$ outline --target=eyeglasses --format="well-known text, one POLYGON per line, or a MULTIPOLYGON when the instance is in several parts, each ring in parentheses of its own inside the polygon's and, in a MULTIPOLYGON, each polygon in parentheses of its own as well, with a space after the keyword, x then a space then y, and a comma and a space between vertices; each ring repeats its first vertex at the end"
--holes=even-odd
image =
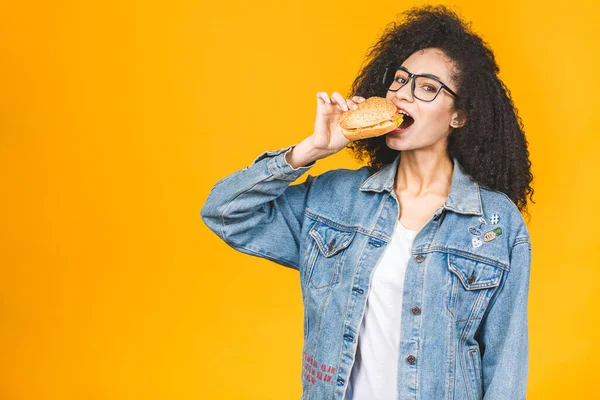
POLYGON ((422 101, 431 102, 436 98, 441 89, 445 89, 458 100, 459 96, 443 83, 436 78, 428 74, 414 74, 409 72, 406 68, 401 66, 397 67, 386 67, 383 79, 383 84, 386 90, 396 92, 408 83, 408 81, 412 78, 411 90, 414 97, 422 101))

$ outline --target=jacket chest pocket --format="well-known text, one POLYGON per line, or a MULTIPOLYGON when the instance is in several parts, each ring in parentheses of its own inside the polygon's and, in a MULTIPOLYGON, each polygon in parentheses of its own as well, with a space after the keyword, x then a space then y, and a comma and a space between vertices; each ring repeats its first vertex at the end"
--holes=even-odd
POLYGON ((341 270, 344 264, 347 248, 354 239, 356 232, 338 229, 319 221, 317 221, 309 231, 311 238, 307 251, 308 257, 305 269, 305 278, 314 288, 318 289, 334 285, 339 282, 341 270))
POLYGON ((504 270, 499 266, 473 259, 448 253, 447 258, 448 278, 449 282, 448 286, 449 290, 447 305, 448 309, 453 315, 456 320, 462 320, 480 318, 484 312, 495 289, 500 283, 504 270))

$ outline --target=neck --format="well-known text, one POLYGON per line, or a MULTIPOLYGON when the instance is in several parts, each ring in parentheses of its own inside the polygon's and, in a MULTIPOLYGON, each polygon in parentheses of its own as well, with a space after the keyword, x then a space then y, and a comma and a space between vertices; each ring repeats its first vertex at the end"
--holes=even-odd
POLYGON ((451 186, 453 171, 453 163, 446 153, 436 155, 431 153, 417 153, 409 151, 404 151, 401 155, 394 184, 394 188, 397 194, 401 192, 412 197, 440 196, 446 199, 449 194, 451 186))

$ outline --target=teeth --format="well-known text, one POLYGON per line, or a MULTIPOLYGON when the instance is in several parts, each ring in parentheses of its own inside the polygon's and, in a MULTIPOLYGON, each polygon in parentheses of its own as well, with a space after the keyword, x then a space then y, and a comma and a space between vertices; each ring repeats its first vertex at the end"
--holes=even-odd
POLYGON ((409 116, 411 115, 409 114, 403 110, 399 110, 399 113, 409 116))

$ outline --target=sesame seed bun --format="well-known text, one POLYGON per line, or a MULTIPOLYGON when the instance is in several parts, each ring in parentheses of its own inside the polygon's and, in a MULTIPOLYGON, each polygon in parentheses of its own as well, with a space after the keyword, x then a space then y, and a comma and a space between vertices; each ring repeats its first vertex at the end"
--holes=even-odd
POLYGON ((357 103, 358 109, 344 112, 340 118, 339 124, 345 137, 350 140, 355 140, 379 136, 389 132, 397 128, 401 123, 403 118, 393 102, 384 98, 375 96, 369 98, 363 102, 357 103))

